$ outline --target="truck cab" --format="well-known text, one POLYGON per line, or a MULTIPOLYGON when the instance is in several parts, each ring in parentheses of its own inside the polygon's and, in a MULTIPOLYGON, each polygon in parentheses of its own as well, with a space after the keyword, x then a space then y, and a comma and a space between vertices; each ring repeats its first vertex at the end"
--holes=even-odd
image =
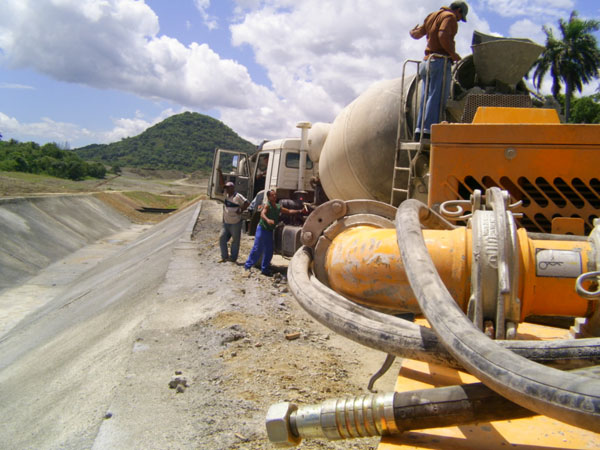
MULTIPOLYGON (((264 190, 275 189, 279 200, 294 199, 294 193, 301 191, 302 202, 312 202, 314 198, 314 190, 310 182, 311 178, 317 176, 317 167, 306 154, 304 173, 300 181, 301 151, 301 138, 287 138, 266 142, 252 155, 237 151, 217 148, 214 155, 213 166, 207 193, 211 199, 225 201, 224 184, 230 181, 234 183, 236 191, 245 196, 251 202, 256 199, 254 208, 250 208, 243 216, 246 223, 245 230, 253 236, 260 215, 260 211, 264 200, 264 190)), ((276 251, 277 249, 277 234, 276 236, 276 251)))
POLYGON ((300 160, 300 139, 289 138, 265 142, 261 149, 251 155, 239 151, 216 148, 214 156, 212 172, 208 189, 210 199, 225 200, 224 184, 230 181, 234 183, 237 191, 246 197, 250 201, 261 191, 265 189, 276 189, 279 199, 291 198, 294 192, 300 190, 306 191, 305 201, 312 201, 313 189, 310 184, 310 178, 317 175, 315 165, 307 155, 306 159, 303 188, 298 190, 298 184, 300 160))

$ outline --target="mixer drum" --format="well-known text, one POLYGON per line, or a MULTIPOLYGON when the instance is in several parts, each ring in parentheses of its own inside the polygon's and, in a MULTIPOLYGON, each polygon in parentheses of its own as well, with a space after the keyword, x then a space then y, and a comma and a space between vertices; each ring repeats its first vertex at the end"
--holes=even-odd
MULTIPOLYGON (((319 162, 319 175, 324 189, 330 199, 369 199, 389 202, 392 183, 394 154, 400 112, 402 78, 377 82, 341 111, 333 123, 325 141, 319 162)), ((407 79, 406 86, 410 84, 407 79)))

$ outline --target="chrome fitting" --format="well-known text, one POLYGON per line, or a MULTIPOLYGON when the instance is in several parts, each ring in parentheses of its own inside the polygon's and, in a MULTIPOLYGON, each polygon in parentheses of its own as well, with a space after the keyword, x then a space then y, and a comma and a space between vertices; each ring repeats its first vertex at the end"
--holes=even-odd
POLYGON ((299 408, 288 403, 282 403, 271 406, 267 415, 267 430, 269 438, 275 445, 297 445, 302 438, 325 438, 329 440, 335 440, 385 435, 399 433, 394 416, 394 392, 389 393, 328 400, 319 405, 307 405, 299 408), (298 440, 294 442, 289 435, 298 440))

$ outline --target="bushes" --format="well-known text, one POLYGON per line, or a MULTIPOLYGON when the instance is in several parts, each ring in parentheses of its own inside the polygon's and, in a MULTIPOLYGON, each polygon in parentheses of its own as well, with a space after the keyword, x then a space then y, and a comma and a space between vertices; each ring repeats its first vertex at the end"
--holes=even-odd
POLYGON ((0 171, 14 171, 48 175, 75 180, 80 180, 88 176, 96 178, 105 178, 106 168, 100 163, 87 163, 72 151, 62 150, 55 144, 46 144, 42 146, 32 142, 21 143, 14 140, 6 142, 0 141, 0 171))

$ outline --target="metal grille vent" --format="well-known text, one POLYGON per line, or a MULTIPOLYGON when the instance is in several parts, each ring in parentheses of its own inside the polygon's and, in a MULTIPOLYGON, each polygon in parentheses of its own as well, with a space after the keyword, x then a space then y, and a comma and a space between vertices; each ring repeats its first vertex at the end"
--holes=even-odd
POLYGON ((462 123, 471 123, 476 112, 479 106, 502 107, 513 107, 528 108, 532 107, 532 99, 527 95, 515 95, 493 94, 472 94, 467 96, 463 113, 461 120, 462 123))
POLYGON ((499 187, 508 191, 514 201, 522 200, 522 207, 517 209, 517 212, 523 212, 523 218, 517 220, 519 226, 526 228, 528 231, 550 233, 552 226, 552 219, 556 217, 572 217, 583 218, 585 225, 585 233, 589 234, 593 227, 593 220, 599 216, 600 206, 600 179, 596 178, 584 179, 577 177, 568 180, 560 177, 550 179, 539 177, 532 179, 522 176, 515 180, 508 177, 501 177, 498 181, 487 175, 478 180, 472 176, 468 176, 458 182, 458 194, 463 199, 468 200, 475 189, 479 189, 483 192, 489 187, 499 187))

